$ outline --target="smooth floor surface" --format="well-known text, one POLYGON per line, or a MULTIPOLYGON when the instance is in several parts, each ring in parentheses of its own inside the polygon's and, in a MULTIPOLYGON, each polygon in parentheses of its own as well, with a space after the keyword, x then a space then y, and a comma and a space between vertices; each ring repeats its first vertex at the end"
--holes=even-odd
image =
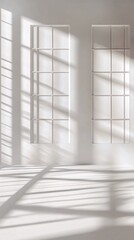
POLYGON ((134 240, 134 170, 124 169, 110 169, 102 167, 92 166, 68 166, 56 167, 48 166, 34 167, 30 166, 24 167, 11 167, 1 168, 0 173, 0 239, 5 240, 78 240, 134 240))

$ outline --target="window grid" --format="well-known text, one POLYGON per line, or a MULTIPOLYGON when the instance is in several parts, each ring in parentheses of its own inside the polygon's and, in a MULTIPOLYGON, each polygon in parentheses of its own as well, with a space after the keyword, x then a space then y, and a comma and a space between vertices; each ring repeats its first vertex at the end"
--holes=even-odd
POLYGON ((106 121, 110 121, 110 139, 109 143, 114 143, 113 140, 113 127, 114 121, 123 121, 124 128, 123 131, 123 142, 121 143, 129 143, 129 140, 126 139, 126 129, 127 121, 130 121, 130 118, 126 118, 126 97, 128 97, 131 95, 127 94, 126 93, 126 81, 125 76, 127 72, 129 75, 129 71, 126 68, 126 50, 130 50, 130 47, 126 47, 126 28, 128 28, 130 27, 125 25, 121 26, 117 26, 119 27, 123 27, 124 35, 124 47, 118 48, 120 47, 114 48, 112 46, 112 31, 113 27, 117 27, 113 25, 107 26, 105 27, 109 27, 110 31, 110 47, 94 47, 93 45, 95 40, 94 37, 94 31, 95 27, 103 27, 98 25, 99 26, 92 26, 92 143, 104 143, 102 142, 96 142, 94 138, 95 134, 94 132, 95 128, 95 121, 102 121, 100 122, 106 121), (110 71, 98 71, 94 70, 94 50, 109 50, 110 52, 110 71), (95 118, 95 105, 94 100, 95 102, 95 97, 110 97, 110 117, 106 118, 95 118), (105 74, 108 73, 110 74, 110 80, 109 78, 110 84, 110 93, 106 94, 96 94, 94 88, 94 78, 95 74, 105 74), (119 50, 123 50, 124 54, 123 59, 124 57, 123 68, 124 66, 124 71, 113 71, 113 65, 112 67, 113 61, 112 57, 113 55, 113 51, 117 51, 119 50), (113 107, 113 101, 114 97, 123 97, 123 118, 114 118, 112 109, 113 107), (116 73, 122 73, 123 75, 123 94, 114 94, 113 91, 113 74, 116 73))
POLYGON ((30 53, 31 65, 30 77, 31 79, 30 90, 31 94, 30 101, 30 142, 33 143, 40 143, 39 135, 40 133, 40 126, 39 121, 51 121, 52 125, 52 141, 49 143, 54 143, 53 139, 55 138, 53 137, 54 131, 54 121, 63 121, 68 123, 68 142, 70 142, 70 29, 69 25, 45 25, 47 26, 32 25, 30 30, 31 44, 31 55, 30 53), (54 115, 54 97, 67 97, 68 99, 68 110, 67 108, 68 116, 65 118, 55 118, 54 115), (68 94, 55 94, 54 91, 54 74, 67 74, 68 76, 68 94), (54 29, 57 28, 61 28, 62 31, 62 27, 67 28, 68 30, 68 48, 64 48, 58 47, 60 48, 54 48, 54 29), (61 51, 68 51, 68 60, 67 64, 68 68, 68 71, 55 71, 54 68, 54 51, 56 50, 63 52, 61 51), (43 27, 44 28, 50 27, 52 30, 52 44, 51 48, 40 48, 39 45, 39 29, 43 27), (39 51, 42 50, 50 50, 52 53, 51 59, 52 67, 51 71, 40 71, 39 66, 39 51), (52 107, 51 106, 51 111, 52 117, 50 118, 40 118, 39 113, 39 107, 40 109, 39 102, 39 97, 42 97, 40 96, 47 97, 51 97, 52 107), (40 94, 39 89, 39 74, 41 73, 46 74, 50 73, 52 78, 52 85, 51 90, 52 90, 51 94, 40 94), (37 89, 35 94, 34 90, 34 74, 36 74, 37 78, 37 89), (38 69, 34 70, 34 55, 35 51, 37 55, 37 68, 38 69), (33 47, 35 39, 34 38, 34 31, 38 32, 37 33, 37 44, 36 42, 37 47, 33 47), (35 110, 34 109, 34 97, 36 97, 36 105, 37 103, 36 110, 36 117, 34 117, 35 110), (34 122, 36 122, 36 130, 35 132, 34 126, 34 122))

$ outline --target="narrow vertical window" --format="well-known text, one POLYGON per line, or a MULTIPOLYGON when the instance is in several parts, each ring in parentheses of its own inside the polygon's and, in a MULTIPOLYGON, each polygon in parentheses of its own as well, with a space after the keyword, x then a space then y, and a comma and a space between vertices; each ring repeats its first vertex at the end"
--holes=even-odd
POLYGON ((95 143, 129 143, 129 78, 129 63, 130 45, 129 26, 123 25, 107 25, 105 26, 93 26, 92 29, 92 129, 93 127, 92 142, 95 143))
POLYGON ((69 142, 69 131, 70 119, 69 114, 70 84, 69 80, 70 70, 69 65, 70 43, 70 33, 69 26, 31 26, 31 143, 60 143, 69 142))

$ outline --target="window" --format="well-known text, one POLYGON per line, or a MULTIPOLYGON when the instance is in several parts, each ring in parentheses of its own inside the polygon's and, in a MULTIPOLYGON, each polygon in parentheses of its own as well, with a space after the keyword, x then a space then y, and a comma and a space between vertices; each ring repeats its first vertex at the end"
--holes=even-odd
POLYGON ((92 134, 92 143, 129 143, 129 82, 129 59, 130 45, 129 26, 123 25, 124 26, 113 25, 111 26, 108 25, 104 26, 93 26, 92 29, 92 134))
POLYGON ((54 26, 31 26, 31 143, 60 143, 69 142, 70 122, 70 76, 70 69, 69 65, 70 51, 70 30, 69 26, 54 26))

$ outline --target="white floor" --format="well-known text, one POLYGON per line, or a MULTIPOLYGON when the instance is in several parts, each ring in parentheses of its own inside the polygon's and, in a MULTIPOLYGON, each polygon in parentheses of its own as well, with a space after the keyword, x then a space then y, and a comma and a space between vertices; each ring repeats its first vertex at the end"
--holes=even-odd
POLYGON ((134 240, 134 170, 122 170, 116 169, 112 170, 105 168, 92 166, 48 167, 19 167, 4 168, 0 169, 0 239, 3 240, 58 240, 134 240))

